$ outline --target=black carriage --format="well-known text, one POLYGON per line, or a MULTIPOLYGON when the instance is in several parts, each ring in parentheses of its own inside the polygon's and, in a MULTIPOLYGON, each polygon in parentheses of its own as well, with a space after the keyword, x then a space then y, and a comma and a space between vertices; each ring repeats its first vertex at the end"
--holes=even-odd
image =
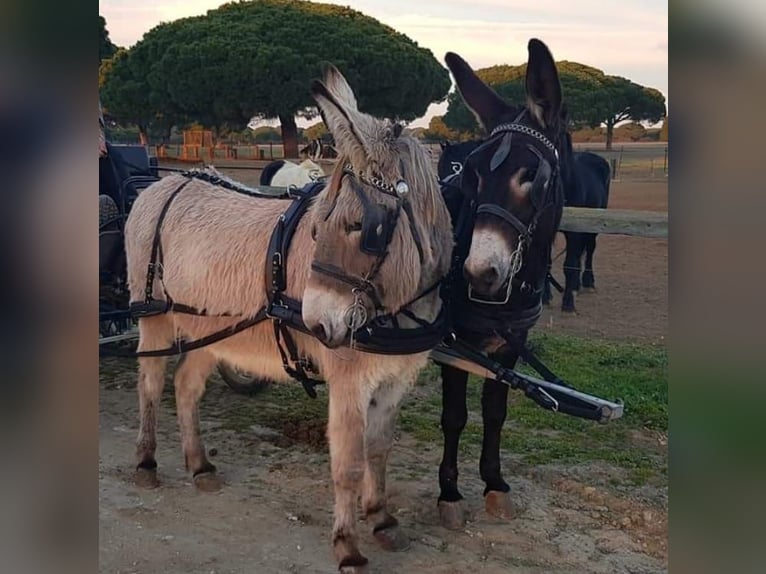
POLYGON ((136 335, 133 321, 128 310, 129 294, 127 288, 127 275, 123 241, 125 223, 131 207, 140 192, 159 179, 156 158, 150 157, 146 147, 141 145, 115 145, 105 142, 106 154, 99 158, 99 322, 100 346, 112 346, 121 341, 135 339, 136 335))

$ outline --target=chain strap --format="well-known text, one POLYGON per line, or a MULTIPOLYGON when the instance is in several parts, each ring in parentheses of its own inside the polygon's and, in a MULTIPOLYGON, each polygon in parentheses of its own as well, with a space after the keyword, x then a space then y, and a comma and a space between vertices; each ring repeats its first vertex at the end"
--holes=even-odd
POLYGON ((344 164, 344 170, 355 176, 364 183, 398 199, 407 195, 409 191, 408 185, 403 180, 399 180, 395 185, 385 182, 385 181, 374 176, 368 177, 360 173, 356 173, 350 163, 344 164))
POLYGON ((526 125, 515 123, 507 123, 499 125, 492 130, 490 137, 492 137, 502 132, 515 132, 527 135, 539 141, 549 149, 555 156, 558 160, 558 152, 554 144, 542 133, 526 125))
MULTIPOLYGON (((257 188, 253 188, 232 179, 220 173, 207 171, 208 168, 201 169, 195 168, 181 172, 184 176, 194 179, 201 180, 216 186, 247 195, 251 195, 261 197, 270 197, 257 188)), ((289 188, 287 191, 289 195, 289 188)))

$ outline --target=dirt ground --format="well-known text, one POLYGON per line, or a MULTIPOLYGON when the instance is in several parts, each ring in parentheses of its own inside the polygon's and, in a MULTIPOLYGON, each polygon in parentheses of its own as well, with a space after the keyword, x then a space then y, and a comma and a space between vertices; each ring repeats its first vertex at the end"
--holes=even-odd
MULTIPOLYGON (((172 383, 166 386, 158 432, 159 489, 143 491, 131 482, 137 421, 134 360, 102 359, 100 377, 100 572, 114 574, 328 573, 335 571, 328 547, 332 520, 332 490, 327 452, 286 438, 278 431, 255 424, 234 430, 226 422, 227 413, 243 400, 256 404, 269 396, 250 398, 235 395, 215 376, 202 403, 201 422, 204 441, 227 484, 219 493, 196 492, 183 466, 173 403, 172 383)), ((423 446, 401 433, 389 460, 389 501, 413 542, 408 551, 391 555, 378 548, 362 522, 362 551, 369 557, 371 573, 461 574, 466 572, 571 573, 657 573, 667 571, 667 491, 663 488, 630 486, 622 470, 603 464, 516 466, 513 453, 503 453, 503 463, 518 511, 516 518, 504 523, 484 513, 477 458, 461 456, 461 487, 471 519, 464 531, 451 532, 439 527, 436 503, 440 444, 423 446)), ((537 328, 610 339, 660 342, 667 334, 667 240, 600 236, 594 266, 598 291, 577 297, 578 315, 562 315, 558 296, 537 328)), ((666 211, 667 183, 613 182, 610 207, 666 211)), ((649 433, 637 433, 635 440, 666 450, 666 440, 649 433)), ((560 258, 556 275, 561 278, 560 258)))
MULTIPOLYGON (((634 340, 662 342, 667 335, 668 327, 668 240, 611 235, 598 235, 593 265, 596 285, 596 291, 584 290, 576 294, 576 315, 565 314, 560 311, 561 296, 554 290, 554 303, 546 311, 537 328, 614 340, 634 340)), ((651 182, 616 181, 611 184, 609 207, 646 211, 668 211, 667 181, 651 182)), ((554 262, 553 274, 563 286, 563 254, 554 262)), ((559 233, 554 250, 554 258, 565 248, 564 236, 559 233)))

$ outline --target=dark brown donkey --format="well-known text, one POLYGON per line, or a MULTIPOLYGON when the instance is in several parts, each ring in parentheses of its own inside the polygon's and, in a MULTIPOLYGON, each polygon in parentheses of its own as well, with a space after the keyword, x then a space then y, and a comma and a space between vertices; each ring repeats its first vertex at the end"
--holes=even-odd
MULTIPOLYGON (((507 367, 514 367, 529 330, 541 314, 541 298, 553 241, 561 218, 564 198, 560 176, 561 164, 571 160, 563 149, 560 115, 562 103, 561 89, 555 63, 547 47, 538 40, 530 40, 526 80, 527 105, 522 108, 508 104, 478 78, 466 62, 454 53, 447 53, 446 61, 463 99, 479 120, 487 134, 486 138, 465 160, 460 177, 460 193, 445 191, 458 236, 456 256, 464 258, 463 277, 452 278, 463 285, 452 288, 452 307, 456 330, 461 338, 476 345, 507 367)), ((439 504, 442 523, 449 528, 459 528, 465 523, 458 483, 457 455, 459 438, 467 420, 466 397, 467 373, 443 365, 443 396, 442 427, 445 441, 443 458, 439 470, 440 495, 439 504)), ((513 514, 509 486, 502 477, 499 451, 502 426, 506 418, 508 386, 487 378, 484 383, 481 402, 484 430, 480 466, 487 512, 497 517, 508 518, 513 514)))

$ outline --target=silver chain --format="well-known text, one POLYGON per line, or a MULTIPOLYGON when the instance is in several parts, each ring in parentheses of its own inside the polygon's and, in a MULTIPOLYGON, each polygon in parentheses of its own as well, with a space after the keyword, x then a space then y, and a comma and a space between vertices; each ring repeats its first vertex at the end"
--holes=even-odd
POLYGON ((344 169, 359 178, 362 182, 372 186, 385 193, 398 198, 400 195, 397 191, 397 187, 374 176, 368 177, 360 173, 356 173, 350 163, 344 165, 344 169))
POLYGON ((554 144, 542 133, 528 126, 515 123, 506 123, 499 125, 492 130, 490 137, 497 135, 498 133, 511 131, 524 134, 534 138, 542 143, 558 158, 558 152, 554 144))

